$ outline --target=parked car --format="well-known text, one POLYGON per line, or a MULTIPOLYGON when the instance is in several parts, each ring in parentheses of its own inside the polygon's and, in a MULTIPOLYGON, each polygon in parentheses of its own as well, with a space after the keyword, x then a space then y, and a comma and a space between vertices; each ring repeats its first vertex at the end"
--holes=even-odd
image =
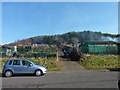
POLYGON ((29 60, 23 59, 11 59, 6 62, 2 71, 3 75, 7 76, 5 77, 10 77, 14 75, 15 74, 34 74, 38 76, 44 75, 46 73, 47 69, 46 67, 39 65, 38 65, 33 62, 29 60))

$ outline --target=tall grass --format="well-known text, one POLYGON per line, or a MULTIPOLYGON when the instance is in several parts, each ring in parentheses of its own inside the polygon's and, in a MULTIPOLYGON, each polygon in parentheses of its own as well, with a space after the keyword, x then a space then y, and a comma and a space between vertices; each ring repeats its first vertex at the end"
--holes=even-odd
MULTIPOLYGON (((47 67, 48 71, 59 71, 61 67, 61 65, 59 61, 57 61, 56 57, 47 57, 43 58, 35 58, 37 59, 33 58, 19 58, 22 59, 26 59, 30 60, 39 65, 42 65, 47 67)), ((16 58, 2 58, 2 68, 3 66, 8 59, 18 59, 16 58)))
POLYGON ((82 56, 81 60, 79 62, 84 68, 89 69, 105 69, 116 68, 120 68, 119 64, 120 65, 119 59, 119 55, 84 55, 86 56, 82 56))

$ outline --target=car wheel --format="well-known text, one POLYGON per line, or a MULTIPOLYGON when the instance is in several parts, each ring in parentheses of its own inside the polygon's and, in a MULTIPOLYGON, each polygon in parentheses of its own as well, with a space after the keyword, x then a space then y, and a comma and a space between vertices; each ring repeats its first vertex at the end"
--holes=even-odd
POLYGON ((35 75, 37 76, 41 76, 42 75, 42 71, 40 70, 36 70, 35 75))
POLYGON ((9 70, 5 72, 5 76, 7 77, 11 77, 13 75, 12 71, 9 70))

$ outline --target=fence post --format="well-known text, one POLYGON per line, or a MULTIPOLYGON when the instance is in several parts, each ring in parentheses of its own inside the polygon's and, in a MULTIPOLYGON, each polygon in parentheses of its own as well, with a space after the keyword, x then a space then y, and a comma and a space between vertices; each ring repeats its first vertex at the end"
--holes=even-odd
POLYGON ((57 50, 57 61, 59 61, 58 56, 58 47, 57 50))

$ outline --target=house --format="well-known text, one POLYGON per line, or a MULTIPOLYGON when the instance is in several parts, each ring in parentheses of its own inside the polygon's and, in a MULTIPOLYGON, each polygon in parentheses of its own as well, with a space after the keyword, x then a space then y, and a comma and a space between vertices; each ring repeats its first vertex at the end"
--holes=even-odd
POLYGON ((12 49, 10 47, 4 46, 0 46, 0 57, 11 56, 12 56, 12 49))

